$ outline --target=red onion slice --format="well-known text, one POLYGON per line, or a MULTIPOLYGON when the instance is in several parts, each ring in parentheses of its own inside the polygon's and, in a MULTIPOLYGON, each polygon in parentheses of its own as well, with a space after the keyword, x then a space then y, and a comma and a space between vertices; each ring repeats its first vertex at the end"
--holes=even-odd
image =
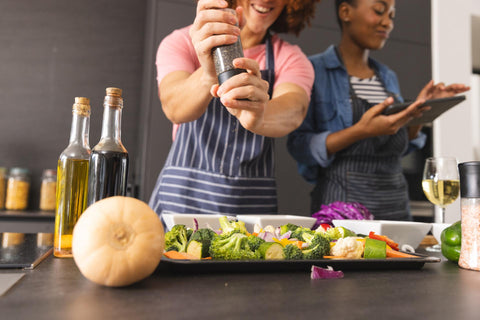
POLYGON ((344 276, 343 272, 341 271, 334 271, 332 267, 328 266, 327 268, 323 268, 312 265, 311 272, 311 279, 330 279, 343 278, 344 276))

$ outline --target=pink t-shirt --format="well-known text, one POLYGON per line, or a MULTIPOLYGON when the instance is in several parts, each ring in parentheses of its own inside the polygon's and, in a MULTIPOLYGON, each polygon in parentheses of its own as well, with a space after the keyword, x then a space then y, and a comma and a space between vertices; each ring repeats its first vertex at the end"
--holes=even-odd
MULTIPOLYGON (((276 35, 272 35, 272 40, 275 62, 275 79, 274 88, 282 83, 293 83, 303 88, 309 97, 311 91, 314 79, 314 71, 312 65, 308 59, 298 46, 290 44, 276 35)), ((157 80, 158 85, 166 75, 174 71, 185 71, 192 73, 201 66, 195 51, 189 33, 191 25, 174 31, 163 39, 157 51, 156 59, 157 73, 157 80)), ((248 49, 244 49, 244 56, 248 58, 256 60, 259 64, 261 70, 265 69, 265 63, 266 57, 265 44, 261 44, 248 49)), ((174 126, 173 136, 176 131, 176 127, 174 126)))

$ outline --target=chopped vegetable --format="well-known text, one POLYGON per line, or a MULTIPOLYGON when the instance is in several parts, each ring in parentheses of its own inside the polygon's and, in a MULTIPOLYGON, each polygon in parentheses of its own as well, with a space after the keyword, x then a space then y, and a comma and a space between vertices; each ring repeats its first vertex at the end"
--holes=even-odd
POLYGON ((315 231, 305 227, 299 227, 293 231, 292 232, 290 236, 290 238, 294 238, 299 240, 301 241, 305 241, 304 236, 313 236, 315 233, 315 231))
POLYGON ((209 256, 209 250, 212 240, 218 236, 213 230, 206 228, 202 228, 193 233, 191 237, 187 246, 186 252, 194 256, 198 259, 204 258, 209 256))
POLYGON ((396 242, 384 235, 378 235, 374 233, 376 232, 371 231, 369 234, 369 238, 378 240, 383 241, 389 246, 393 249, 398 251, 399 250, 399 246, 396 242))
POLYGON ((256 251, 260 246, 261 244, 265 242, 266 241, 262 239, 252 234, 253 235, 248 236, 247 239, 247 243, 249 247, 252 251, 256 251))
POLYGON ((245 223, 242 221, 229 220, 228 216, 223 216, 219 218, 220 228, 221 226, 222 233, 229 233, 235 230, 236 230, 241 233, 247 234, 248 232, 246 228, 245 223))
POLYGON ((164 256, 171 259, 184 260, 194 260, 198 259, 196 257, 184 252, 180 252, 172 250, 169 251, 165 252, 164 251, 164 256))
POLYGON ((413 255, 399 251, 387 247, 386 252, 386 256, 389 258, 418 258, 418 256, 413 255))
POLYGON ((248 236, 235 230, 229 233, 224 233, 212 240, 210 248, 210 254, 213 259, 224 260, 250 260, 259 258, 258 254, 251 250, 248 244, 248 236))
POLYGON ((305 241, 309 246, 302 250, 303 258, 306 259, 322 259, 324 255, 328 255, 330 252, 330 240, 319 233, 314 233, 313 236, 309 234, 304 234, 305 241))
POLYGON ((186 250, 190 235, 192 234, 192 230, 188 231, 185 225, 178 224, 172 227, 172 229, 165 234, 165 245, 166 251, 174 250, 180 252, 186 252, 186 250))
POLYGON ((341 271, 334 271, 332 267, 328 266, 327 268, 323 268, 312 265, 311 272, 311 279, 315 280, 318 279, 330 279, 343 278, 344 276, 343 272, 341 271))
POLYGON ((332 224, 332 220, 337 219, 369 220, 373 220, 373 216, 367 208, 361 204, 357 202, 346 203, 346 202, 337 201, 332 203, 328 205, 322 205, 320 210, 311 216, 317 219, 314 229, 315 228, 324 223, 328 224, 332 224))
POLYGON ((386 255, 387 245, 385 241, 368 238, 365 239, 364 258, 367 259, 386 259, 386 255))
POLYGON ((286 260, 301 260, 303 257, 302 250, 295 245, 291 244, 285 246, 283 250, 285 257, 286 260))
POLYGON ((259 246, 258 251, 261 257, 262 258, 266 260, 283 260, 285 259, 285 255, 283 251, 284 247, 280 244, 276 242, 264 242, 259 246))
POLYGON ((330 255, 337 256, 342 256, 348 259, 359 259, 362 257, 364 248, 363 239, 355 237, 349 237, 343 238, 337 240, 335 244, 330 251, 330 255))
POLYGON ((324 234, 332 240, 336 240, 342 238, 351 237, 355 237, 356 235, 356 233, 350 230, 340 226, 339 227, 329 228, 324 234))
POLYGON ((286 224, 281 226, 280 229, 280 234, 282 235, 289 231, 295 231, 299 226, 294 224, 288 223, 286 224))

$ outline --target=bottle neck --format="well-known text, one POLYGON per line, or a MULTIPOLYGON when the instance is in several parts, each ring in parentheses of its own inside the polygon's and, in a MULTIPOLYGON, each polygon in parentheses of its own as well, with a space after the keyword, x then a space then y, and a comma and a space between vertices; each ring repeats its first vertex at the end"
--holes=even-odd
POLYGON ((111 107, 105 103, 103 117, 102 128, 101 139, 111 139, 121 143, 121 123, 122 109, 117 107, 111 107))
POLYGON ((70 144, 78 144, 88 149, 89 147, 89 116, 83 116, 78 114, 74 112, 73 114, 71 131, 70 136, 70 144))

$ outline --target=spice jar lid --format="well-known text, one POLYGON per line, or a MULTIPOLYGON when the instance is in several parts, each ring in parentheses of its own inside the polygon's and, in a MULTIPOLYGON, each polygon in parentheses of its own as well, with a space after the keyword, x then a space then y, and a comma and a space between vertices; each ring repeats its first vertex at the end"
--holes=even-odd
POLYGON ((15 167, 10 169, 10 175, 13 176, 28 176, 30 172, 29 171, 29 170, 25 168, 15 167))
POLYGON ((460 178, 460 193, 462 198, 480 198, 480 161, 473 161, 469 162, 465 162, 458 165, 460 178))
POLYGON ((56 177, 57 171, 54 169, 45 169, 43 172, 43 177, 56 177))

